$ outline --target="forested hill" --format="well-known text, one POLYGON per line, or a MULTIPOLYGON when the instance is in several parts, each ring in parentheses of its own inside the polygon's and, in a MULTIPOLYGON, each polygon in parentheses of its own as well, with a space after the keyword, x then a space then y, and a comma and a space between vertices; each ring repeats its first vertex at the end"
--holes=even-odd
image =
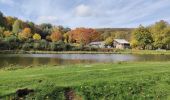
POLYGON ((135 29, 133 28, 96 28, 97 31, 102 33, 103 32, 107 31, 112 32, 122 31, 127 32, 131 32, 135 29))

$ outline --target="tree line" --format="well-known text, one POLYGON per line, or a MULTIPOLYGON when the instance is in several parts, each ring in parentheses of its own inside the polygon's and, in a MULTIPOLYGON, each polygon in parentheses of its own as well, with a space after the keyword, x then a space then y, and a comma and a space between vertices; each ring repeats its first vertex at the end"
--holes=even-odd
POLYGON ((137 28, 135 28, 131 31, 125 30, 113 31, 105 30, 101 32, 96 29, 88 28, 79 28, 73 29, 73 30, 67 27, 60 26, 56 26, 49 23, 45 23, 38 25, 32 22, 27 21, 23 21, 17 18, 9 16, 4 16, 2 12, 0 12, 0 50, 50 50, 54 51, 69 50, 95 50, 97 49, 86 45, 90 43, 90 42, 99 41, 104 41, 106 46, 113 46, 113 41, 115 38, 120 39, 125 39, 129 41, 130 41, 131 45, 132 48, 137 49, 169 49, 170 47, 170 24, 167 22, 162 20, 152 25, 145 27, 141 25, 137 28))
POLYGON ((81 50, 85 49, 84 46, 93 41, 98 41, 100 35, 96 30, 89 28, 77 28, 73 30, 72 30, 69 28, 61 26, 55 26, 49 23, 45 23, 38 25, 37 25, 32 22, 25 21, 27 22, 25 22, 17 18, 9 16, 4 16, 3 13, 0 12, 0 50, 53 50, 57 51, 64 50, 81 50))
POLYGON ((141 25, 132 32, 131 45, 133 48, 144 49, 170 49, 170 24, 167 22, 163 20, 160 21, 155 23, 155 24, 145 27, 141 25))

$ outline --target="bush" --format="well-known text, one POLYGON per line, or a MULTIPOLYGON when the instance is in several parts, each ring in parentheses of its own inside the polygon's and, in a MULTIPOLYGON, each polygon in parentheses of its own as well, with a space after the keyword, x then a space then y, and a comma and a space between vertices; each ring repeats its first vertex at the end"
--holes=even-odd
POLYGON ((66 46, 64 42, 63 41, 60 41, 56 42, 51 42, 49 45, 50 50, 55 51, 59 51, 66 50, 66 46))
POLYGON ((33 46, 34 50, 38 50, 42 48, 41 47, 40 43, 34 43, 33 46))
POLYGON ((22 50, 30 50, 31 48, 31 44, 27 43, 24 43, 22 46, 22 50))
POLYGON ((40 48, 41 50, 45 50, 48 49, 48 42, 45 40, 43 39, 39 41, 40 43, 40 48))

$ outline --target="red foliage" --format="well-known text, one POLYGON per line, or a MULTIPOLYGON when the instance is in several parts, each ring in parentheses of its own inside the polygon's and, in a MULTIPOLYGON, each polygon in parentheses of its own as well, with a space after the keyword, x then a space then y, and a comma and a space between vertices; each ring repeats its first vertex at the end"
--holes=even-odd
POLYGON ((93 41, 95 41, 99 40, 100 35, 96 30, 89 28, 90 29, 82 28, 75 28, 77 29, 68 32, 69 36, 69 41, 72 43, 80 43, 87 44, 93 41))

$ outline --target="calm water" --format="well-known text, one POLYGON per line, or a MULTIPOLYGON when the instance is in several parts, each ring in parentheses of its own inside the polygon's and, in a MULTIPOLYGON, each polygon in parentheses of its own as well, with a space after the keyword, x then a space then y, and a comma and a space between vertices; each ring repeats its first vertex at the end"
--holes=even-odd
POLYGON ((109 62, 126 61, 170 61, 170 55, 141 55, 123 54, 0 54, 0 66, 4 66, 10 64, 25 65, 23 66, 34 65, 48 64, 55 65, 72 64, 84 63, 88 63, 105 62, 109 62))

